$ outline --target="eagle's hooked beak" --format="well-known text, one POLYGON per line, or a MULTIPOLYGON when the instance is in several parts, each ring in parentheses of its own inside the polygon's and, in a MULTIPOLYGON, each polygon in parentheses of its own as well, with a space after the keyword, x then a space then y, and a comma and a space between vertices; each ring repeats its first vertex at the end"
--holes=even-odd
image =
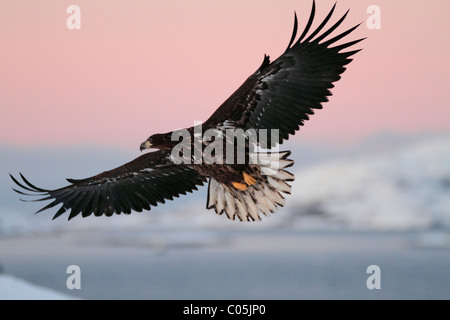
POLYGON ((152 146, 151 145, 150 141, 147 140, 143 142, 140 146, 140 150, 141 152, 146 149, 148 149, 152 146))

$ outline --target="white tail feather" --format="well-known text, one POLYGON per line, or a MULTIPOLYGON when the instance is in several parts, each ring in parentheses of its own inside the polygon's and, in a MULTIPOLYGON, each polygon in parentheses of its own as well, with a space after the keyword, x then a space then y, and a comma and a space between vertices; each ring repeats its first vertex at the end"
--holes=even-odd
POLYGON ((292 193, 291 192, 291 186, 282 180, 269 176, 267 177, 269 184, 273 186, 274 188, 288 194, 292 193))
POLYGON ((283 169, 293 165, 293 161, 287 158, 290 154, 290 152, 275 153, 265 154, 261 157, 259 163, 252 166, 260 173, 260 177, 255 184, 251 185, 244 191, 239 190, 231 186, 226 185, 219 182, 213 178, 210 178, 208 192, 207 209, 213 208, 217 214, 221 214, 225 213, 228 218, 232 220, 236 217, 240 220, 247 221, 254 221, 261 220, 260 212, 266 216, 276 211, 277 206, 284 206, 285 200, 281 193, 290 194, 292 189, 288 182, 294 181, 294 175, 283 169))

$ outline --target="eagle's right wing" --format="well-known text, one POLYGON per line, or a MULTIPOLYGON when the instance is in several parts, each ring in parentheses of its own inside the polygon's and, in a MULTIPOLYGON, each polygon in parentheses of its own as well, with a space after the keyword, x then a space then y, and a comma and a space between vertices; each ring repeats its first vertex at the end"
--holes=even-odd
MULTIPOLYGON (((297 18, 295 17, 294 27, 290 42, 285 52, 272 62, 266 55, 263 62, 256 72, 251 75, 210 117, 203 125, 213 128, 231 124, 244 129, 267 130, 269 135, 272 130, 278 130, 278 139, 267 138, 270 143, 268 147, 272 147, 277 143, 281 143, 295 133, 314 112, 314 109, 321 109, 323 103, 327 101, 335 82, 339 80, 342 73, 346 70, 345 66, 353 60, 349 58, 360 50, 342 51, 353 46, 364 39, 355 40, 336 45, 338 41, 344 38, 358 27, 357 25, 330 38, 330 34, 338 28, 347 16, 348 11, 341 18, 325 31, 322 31, 330 19, 335 9, 335 4, 329 13, 318 27, 310 33, 315 14, 315 2, 313 2, 310 17, 305 28, 299 38, 295 41, 297 33, 297 18)), ((267 147, 264 139, 259 138, 258 142, 267 147)))
POLYGON ((22 189, 33 193, 26 193, 16 189, 12 190, 27 196, 41 196, 41 198, 27 201, 33 201, 54 200, 49 204, 38 211, 39 212, 51 208, 59 204, 63 204, 53 217, 54 220, 70 208, 69 220, 81 213, 84 218, 93 213, 97 216, 118 214, 123 213, 129 214, 132 210, 140 212, 144 209, 150 210, 150 206, 156 206, 158 202, 163 204, 167 199, 172 200, 180 195, 197 190, 197 186, 203 185, 206 179, 195 170, 183 164, 175 165, 163 150, 145 154, 115 169, 81 180, 67 179, 71 184, 65 187, 53 190, 42 189, 33 185, 20 173, 23 184, 11 175, 12 180, 22 189))

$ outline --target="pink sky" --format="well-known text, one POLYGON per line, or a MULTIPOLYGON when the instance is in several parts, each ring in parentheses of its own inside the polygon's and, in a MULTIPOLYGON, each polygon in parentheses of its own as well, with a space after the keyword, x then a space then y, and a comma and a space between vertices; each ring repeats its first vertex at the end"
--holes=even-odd
MULTIPOLYGON (((2 110, 0 121, 0 143, 12 146, 101 144, 123 148, 135 148, 151 134, 194 125, 194 121, 205 120, 260 64, 265 53, 275 59, 284 51, 291 35, 294 9, 298 13, 300 29, 304 27, 311 8, 311 0, 252 1, 240 0, 212 1, 207 0, 159 1, 136 0, 132 1, 87 1, 74 0, 34 1, 2 0, 0 4, 0 103, 2 110), (69 30, 66 26, 66 9, 71 3, 81 7, 81 30, 69 30)), ((450 1, 339 0, 334 21, 350 7, 350 13, 341 30, 365 21, 348 39, 369 38, 358 46, 363 48, 336 85, 329 103, 306 123, 295 138, 305 141, 330 140, 341 142, 350 141, 381 131, 391 130, 407 133, 450 129, 450 105, 448 101, 450 64, 450 20, 448 16, 450 1), (365 23, 367 6, 377 3, 381 10, 381 30, 369 30, 365 23)), ((317 4, 316 26, 325 16, 335 1, 319 0, 317 4)))

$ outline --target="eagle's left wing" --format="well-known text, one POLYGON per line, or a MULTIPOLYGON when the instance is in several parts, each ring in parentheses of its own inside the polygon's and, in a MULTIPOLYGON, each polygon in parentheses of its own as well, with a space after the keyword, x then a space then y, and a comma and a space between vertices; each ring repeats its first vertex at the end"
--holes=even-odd
POLYGON ((25 196, 39 196, 42 197, 31 201, 54 200, 37 212, 49 209, 61 203, 62 205, 54 216, 53 220, 71 208, 69 219, 81 214, 84 218, 92 214, 98 216, 124 213, 129 214, 132 210, 140 212, 144 209, 149 211, 151 206, 156 206, 158 202, 162 203, 187 192, 191 192, 207 180, 195 170, 183 164, 175 165, 167 154, 161 151, 155 151, 143 155, 115 169, 81 180, 67 179, 71 184, 65 187, 53 190, 42 189, 33 185, 20 173, 23 183, 19 181, 11 175, 12 180, 25 191, 13 190, 25 196))
POLYGON ((340 52, 364 39, 356 40, 342 44, 333 46, 336 42, 343 38, 356 29, 358 25, 351 28, 330 39, 326 39, 344 20, 348 12, 327 30, 320 33, 327 23, 334 12, 335 5, 321 24, 312 32, 308 34, 314 19, 315 11, 314 1, 309 20, 298 40, 294 43, 297 33, 297 19, 295 15, 294 30, 289 44, 285 52, 272 63, 267 55, 262 64, 211 116, 203 125, 207 127, 233 126, 246 129, 267 129, 270 134, 270 129, 277 129, 279 134, 279 141, 272 141, 271 146, 288 138, 292 134, 314 113, 312 109, 322 109, 322 103, 328 101, 327 96, 331 95, 329 89, 333 87, 333 82, 337 81, 345 70, 345 66, 352 60, 348 58, 360 50, 356 50, 345 52, 340 52))

